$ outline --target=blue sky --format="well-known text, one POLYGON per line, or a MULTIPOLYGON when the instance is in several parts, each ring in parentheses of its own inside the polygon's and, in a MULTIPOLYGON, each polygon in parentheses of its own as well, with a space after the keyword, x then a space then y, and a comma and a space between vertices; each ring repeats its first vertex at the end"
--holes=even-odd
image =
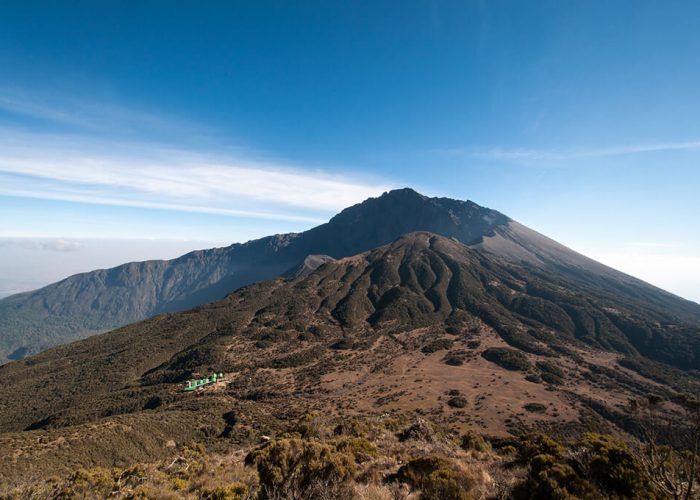
MULTIPOLYGON (((84 242, 68 246, 71 252, 96 252, 88 238, 128 240, 143 251, 128 258, 171 256, 175 240, 196 246, 245 240, 270 233, 302 230, 322 222, 342 208, 393 187, 411 186, 427 194, 469 199, 498 210, 582 252, 694 300, 700 300, 700 196, 700 64, 700 3, 692 1, 424 1, 190 2, 172 1, 12 1, 0 3, 0 239, 84 242)), ((37 257, 55 263, 56 272, 76 272, 53 244, 35 246, 37 257)), ((85 259, 92 265, 112 265, 121 261, 117 243, 101 262, 85 259)))

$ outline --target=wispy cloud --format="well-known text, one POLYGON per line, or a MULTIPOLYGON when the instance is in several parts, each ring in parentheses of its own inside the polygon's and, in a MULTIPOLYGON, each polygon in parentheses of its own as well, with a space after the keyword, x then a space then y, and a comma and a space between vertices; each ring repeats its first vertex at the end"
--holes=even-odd
POLYGON ((500 161, 517 161, 521 160, 544 161, 560 161, 589 158, 640 154, 658 152, 700 150, 700 139, 695 141, 665 142, 655 142, 651 143, 592 148, 552 149, 504 148, 499 147, 486 149, 474 148, 456 148, 439 150, 444 154, 500 161))
POLYGON ((175 116, 136 109, 122 104, 114 98, 105 96, 101 99, 94 97, 90 98, 74 93, 68 94, 52 87, 49 91, 29 91, 13 87, 2 86, 0 90, 0 111, 11 117, 24 117, 86 133, 107 133, 111 136, 118 135, 127 136, 145 132, 161 136, 195 134, 203 137, 212 133, 211 129, 201 124, 194 124, 175 116))
POLYGON ((331 174, 319 169, 306 169, 271 160, 240 156, 217 156, 184 150, 131 143, 106 143, 82 138, 22 133, 0 129, 0 194, 6 195, 99 204, 172 210, 202 213, 318 223, 334 212, 390 188, 388 183, 331 174))
POLYGON ((0 187, 0 195, 47 200, 65 201, 85 204, 153 209, 229 216, 286 221, 303 222, 317 224, 325 222, 325 218, 312 216, 296 215, 292 213, 256 211, 252 210, 220 208, 211 206, 204 206, 159 202, 143 200, 133 200, 104 196, 81 194, 75 194, 59 190, 48 191, 39 189, 9 189, 0 187))
POLYGON ((74 113, 55 107, 48 103, 15 96, 8 95, 8 91, 4 90, 0 92, 0 110, 7 112, 36 118, 53 122, 57 122, 70 125, 85 126, 91 126, 90 120, 81 119, 74 113))
POLYGON ((4 112, 5 125, 0 127, 0 195, 177 211, 314 223, 322 222, 334 212, 392 187, 391 183, 362 175, 337 175, 325 170, 267 157, 220 141, 210 129, 170 117, 124 106, 112 99, 97 101, 58 91, 38 92, 0 86, 0 121, 4 112), (49 133, 17 120, 19 116, 51 124, 47 130, 60 130, 62 133, 49 133), (195 148, 182 139, 197 135, 206 146, 206 153, 200 144, 195 148))

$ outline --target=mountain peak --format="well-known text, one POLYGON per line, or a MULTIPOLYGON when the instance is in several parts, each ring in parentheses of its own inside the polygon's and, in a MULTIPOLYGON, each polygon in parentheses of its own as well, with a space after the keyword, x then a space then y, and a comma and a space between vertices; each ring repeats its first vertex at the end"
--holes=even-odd
POLYGON ((405 187, 403 188, 399 188, 384 192, 380 197, 380 198, 392 200, 408 200, 410 199, 423 200, 430 199, 424 195, 409 187, 405 187))
MULTIPOLYGON (((418 231, 427 231, 455 239, 466 244, 479 243, 484 236, 491 235, 496 227, 507 224, 510 219, 497 211, 482 207, 473 202, 425 196, 407 187, 386 192, 375 198, 371 198, 344 210, 330 220, 328 224, 316 228, 319 232, 340 231, 345 235, 351 235, 360 241, 369 238, 373 238, 373 244, 366 247, 369 248, 392 241, 403 234, 418 231)), ((347 252, 347 255, 358 252, 347 252)))
POLYGON ((384 192, 379 197, 373 198, 369 198, 358 205, 372 204, 373 199, 383 203, 402 204, 434 205, 441 206, 447 209, 455 207, 466 206, 487 210, 489 210, 469 200, 460 200, 442 197, 430 197, 421 193, 410 187, 403 187, 384 192))

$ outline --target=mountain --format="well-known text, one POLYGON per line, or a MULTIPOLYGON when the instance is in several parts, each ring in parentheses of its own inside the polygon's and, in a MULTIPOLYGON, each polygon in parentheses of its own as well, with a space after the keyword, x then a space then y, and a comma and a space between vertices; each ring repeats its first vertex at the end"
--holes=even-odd
POLYGON ((505 216, 470 202, 427 198, 409 189, 390 192, 344 210, 327 223, 300 234, 277 235, 227 247, 193 252, 169 261, 150 261, 125 264, 114 268, 79 274, 33 292, 19 294, 0 300, 0 362, 36 353, 48 347, 110 329, 162 313, 182 310, 219 299, 241 286, 288 273, 301 268, 310 255, 324 255, 339 259, 389 242, 408 231, 429 230, 455 237, 464 242, 477 242, 485 234, 490 234, 494 226, 508 220, 505 216))
POLYGON ((422 415, 457 431, 474 428, 497 436, 544 428, 566 433, 575 429, 622 430, 632 425, 624 409, 630 397, 700 391, 697 375, 654 361, 659 358, 695 367, 700 335, 700 314, 677 318, 639 297, 604 291, 595 279, 588 285, 569 266, 561 273, 546 272, 526 260, 516 264, 442 236, 420 231, 402 236, 391 243, 361 254, 323 263, 313 272, 293 278, 279 278, 246 286, 222 300, 184 312, 165 314, 1 366, 0 461, 11 465, 0 470, 0 483, 7 484, 78 466, 124 466, 132 460, 153 460, 172 453, 166 442, 202 441, 213 449, 285 431, 290 424, 312 411, 342 420, 359 415, 422 415), (225 373, 225 382, 196 393, 182 392, 184 380, 214 371, 225 373))
MULTIPOLYGON (((427 197, 407 188, 389 192, 344 210, 327 223, 302 233, 271 236, 223 248, 192 252, 171 261, 145 261, 76 275, 36 291, 16 295, 0 300, 0 362, 33 354, 49 347, 167 312, 180 311, 219 299, 242 286, 261 280, 307 272, 306 263, 346 257, 389 243, 404 234, 417 231, 426 231, 441 235, 471 246, 482 254, 495 256, 515 264, 528 264, 542 271, 564 274, 583 286, 596 287, 601 293, 621 294, 651 305, 673 321, 677 318, 693 318, 700 314, 700 305, 679 298, 593 261, 519 224, 501 213, 467 201, 427 197)), ((698 368, 694 352, 692 361, 680 361, 678 366, 698 368)), ((577 327, 595 338, 595 327, 582 324, 577 327)), ((643 332, 641 336, 655 336, 655 332, 643 332)))

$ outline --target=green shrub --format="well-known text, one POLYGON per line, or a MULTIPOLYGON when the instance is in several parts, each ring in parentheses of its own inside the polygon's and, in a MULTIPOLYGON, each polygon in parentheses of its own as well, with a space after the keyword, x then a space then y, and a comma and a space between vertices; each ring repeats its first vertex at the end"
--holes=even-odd
POLYGON ((331 432, 326 427, 320 415, 316 412, 309 413, 306 413, 296 424, 292 431, 298 433, 300 437, 308 439, 315 438, 322 438, 327 436, 331 432))
POLYGON ((179 490, 183 490, 188 487, 189 482, 185 479, 177 477, 176 477, 171 480, 172 487, 176 490, 179 491, 179 490))
POLYGON ((115 489, 117 482, 117 475, 118 471, 100 467, 88 468, 90 469, 81 468, 72 473, 65 484, 63 490, 69 498, 71 494, 79 496, 86 495, 91 493, 98 496, 102 494, 109 495, 115 489))
POLYGON ((392 433, 396 433, 400 431, 406 427, 409 423, 408 418, 404 415, 400 415, 395 417, 390 418, 384 421, 384 428, 392 433))
POLYGON ((324 348, 321 346, 315 346, 311 348, 274 359, 268 363, 268 367, 278 369, 299 367, 307 365, 317 361, 324 355, 324 348))
POLYGON ((366 455, 375 459, 378 455, 378 451, 376 446, 366 439, 359 437, 344 437, 335 441, 335 446, 338 451, 350 453, 357 459, 359 455, 366 455))
POLYGON ((482 352, 482 357, 506 369, 514 371, 526 371, 530 369, 531 365, 528 359, 522 352, 508 348, 489 348, 482 352))
POLYGON ((522 461, 529 466, 528 477, 514 488, 512 496, 516 499, 529 499, 533 498, 554 499, 640 498, 651 499, 656 498, 653 487, 641 466, 626 444, 610 436, 595 434, 586 434, 575 444, 567 449, 546 435, 538 434, 524 438, 520 447, 520 456, 522 461))
POLYGON ((524 436, 521 439, 518 448, 519 453, 522 463, 527 464, 533 458, 538 455, 549 455, 558 458, 562 458, 566 451, 564 446, 546 434, 538 433, 524 436))
POLYGON ((524 409, 529 412, 536 413, 546 413, 546 406, 540 403, 528 403, 523 406, 524 409))
POLYGON ((506 445, 497 450, 497 454, 504 456, 512 456, 516 454, 518 449, 514 446, 510 445, 506 445))
POLYGON ((550 373, 542 373, 541 378, 544 382, 554 385, 562 385, 564 380, 560 377, 554 374, 550 373))
POLYGON ((589 470, 590 478, 604 490, 621 497, 638 498, 651 498, 649 492, 651 488, 650 484, 644 473, 641 465, 625 443, 611 436, 589 433, 583 436, 576 445, 579 452, 585 451, 584 456, 590 457, 590 462, 584 464, 585 470, 589 470))
POLYGON ((468 431, 467 433, 462 436, 461 445, 462 449, 467 450, 467 451, 472 450, 482 452, 486 452, 491 451, 492 447, 482 436, 472 431, 468 431))
POLYGON ((239 483, 234 483, 234 484, 201 491, 201 497, 206 500, 240 500, 244 498, 248 491, 246 485, 239 483))
POLYGON ((415 459, 400 468, 395 476, 398 481, 406 483, 413 487, 422 490, 421 498, 428 500, 466 500, 471 498, 470 492, 477 482, 474 476, 458 466, 455 462, 445 457, 432 455, 415 459))
POLYGON ((364 420, 352 418, 346 418, 336 425, 332 433, 337 436, 347 436, 371 438, 377 434, 377 429, 364 420))
POLYGON ((464 364, 465 360, 465 356, 460 353, 449 353, 442 359, 446 364, 452 366, 460 366, 464 364))
POLYGON ((555 364, 549 361, 537 361, 536 365, 542 372, 551 374, 556 376, 562 379, 565 375, 564 371, 555 364))
POLYGON ((429 422, 419 417, 409 427, 398 433, 398 437, 401 442, 413 440, 415 441, 436 442, 438 439, 437 433, 435 427, 429 422))
POLYGON ((442 350, 450 349, 452 346, 454 341, 451 339, 438 339, 433 341, 423 346, 421 351, 426 354, 430 354, 442 350))
POLYGON ((332 349, 339 350, 350 350, 354 348, 355 344, 354 340, 350 338, 344 338, 334 343, 330 346, 332 349))
POLYGON ((528 477, 514 488, 512 492, 512 497, 517 500, 533 499, 554 500, 596 499, 603 497, 589 482, 580 477, 570 465, 561 462, 557 457, 546 454, 539 454, 531 459, 528 477))
POLYGON ((350 497, 351 487, 349 483, 355 472, 355 461, 350 454, 337 451, 334 447, 322 443, 297 439, 284 439, 272 442, 267 446, 252 453, 247 461, 256 463, 260 484, 260 492, 258 498, 262 500, 281 498, 297 499, 313 497, 313 492, 323 490, 332 498, 350 497))
POLYGON ((462 396, 454 396, 447 401, 448 406, 459 409, 464 408, 467 406, 468 402, 466 398, 462 396))

